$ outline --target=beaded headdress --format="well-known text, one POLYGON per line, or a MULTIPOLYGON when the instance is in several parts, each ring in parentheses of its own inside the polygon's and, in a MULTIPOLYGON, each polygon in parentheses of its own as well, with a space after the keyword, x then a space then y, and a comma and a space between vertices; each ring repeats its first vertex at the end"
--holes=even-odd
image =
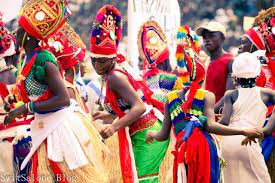
POLYGON ((20 17, 18 22, 21 27, 28 33, 32 36, 39 40, 43 40, 54 34, 65 22, 66 20, 64 15, 66 14, 66 8, 65 10, 66 1, 62 0, 29 0, 21 10, 20 13, 20 17))
POLYGON ((100 57, 113 58, 117 56, 116 54, 118 44, 121 39, 122 35, 122 18, 120 13, 114 6, 108 5, 106 5, 100 9, 97 13, 93 26, 90 39, 90 46, 91 56, 94 57, 98 58, 100 57))

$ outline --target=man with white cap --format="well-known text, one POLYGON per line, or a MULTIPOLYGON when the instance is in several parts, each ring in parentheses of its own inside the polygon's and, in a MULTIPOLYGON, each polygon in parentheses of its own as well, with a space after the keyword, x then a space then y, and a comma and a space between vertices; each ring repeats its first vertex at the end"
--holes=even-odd
POLYGON ((225 39, 226 34, 226 30, 224 26, 220 23, 211 21, 206 25, 200 27, 195 31, 198 35, 203 37, 203 42, 206 49, 210 55, 210 63, 207 69, 206 79, 205 84, 205 89, 214 93, 216 97, 216 102, 218 102, 223 96, 226 90, 233 89, 234 87, 231 77, 233 59, 233 55, 224 51, 223 47, 223 43, 225 39))
MULTIPOLYGON (((224 107, 222 116, 219 122, 228 126, 242 129, 243 128, 261 128, 266 118, 267 106, 275 104, 275 91, 265 88, 256 87, 256 79, 260 73, 261 66, 260 62, 255 55, 245 52, 238 55, 234 61, 232 68, 233 72, 232 73, 237 89, 227 91, 224 100, 224 107)), ((261 150, 259 143, 254 139, 246 139, 244 142, 242 136, 227 136, 222 138, 221 146, 222 156, 228 164, 224 170, 224 183, 241 183, 245 182, 262 183, 270 183, 271 181, 261 150), (241 146, 242 141, 245 144, 250 143, 250 146, 241 146)), ((265 128, 261 129, 264 135, 269 135, 275 127, 275 113, 274 109, 271 118, 270 116, 270 121, 265 128)))

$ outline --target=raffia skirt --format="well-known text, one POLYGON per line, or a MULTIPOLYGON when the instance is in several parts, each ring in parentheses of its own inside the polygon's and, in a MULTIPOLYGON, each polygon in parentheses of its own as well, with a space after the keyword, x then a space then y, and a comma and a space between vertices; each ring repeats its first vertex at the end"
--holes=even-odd
POLYGON ((31 156, 32 164, 31 173, 24 179, 28 179, 28 182, 41 183, 57 183, 55 182, 64 183, 68 182, 81 183, 88 183, 109 182, 108 168, 107 170, 104 163, 104 157, 106 157, 105 146, 102 142, 97 131, 86 116, 79 112, 76 112, 69 109, 62 109, 54 114, 55 116, 40 114, 36 114, 34 120, 31 125, 32 138, 39 138, 39 130, 46 128, 44 131, 47 137, 40 143, 34 142, 31 152, 27 157, 26 162, 31 156), (35 152, 35 146, 37 149, 35 152))

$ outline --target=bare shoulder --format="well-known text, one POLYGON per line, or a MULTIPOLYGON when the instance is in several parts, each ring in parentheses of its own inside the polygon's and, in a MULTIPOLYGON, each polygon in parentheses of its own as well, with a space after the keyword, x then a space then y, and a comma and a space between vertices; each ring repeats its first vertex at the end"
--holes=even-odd
POLYGON ((129 83, 128 79, 126 75, 118 71, 113 71, 108 74, 108 82, 111 89, 115 89, 115 90, 121 87, 123 87, 129 83))

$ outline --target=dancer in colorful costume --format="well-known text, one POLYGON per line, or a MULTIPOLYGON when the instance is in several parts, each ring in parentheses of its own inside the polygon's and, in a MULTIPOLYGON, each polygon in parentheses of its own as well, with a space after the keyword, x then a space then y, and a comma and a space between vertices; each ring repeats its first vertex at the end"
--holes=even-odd
MULTIPOLYGON (((220 122, 222 124, 241 129, 248 128, 261 128, 263 125, 266 117, 267 107, 269 104, 274 105, 275 99, 275 93, 270 89, 256 87, 256 77, 259 76, 261 70, 261 66, 260 62, 254 54, 246 52, 238 55, 234 61, 232 74, 238 89, 228 91, 225 96, 225 101, 223 113, 220 122)), ((242 183, 246 181, 256 183, 269 183, 271 182, 265 162, 258 141, 254 141, 249 147, 241 146, 241 142, 245 139, 241 136, 227 136, 222 138, 221 144, 222 148, 222 155, 227 163, 227 165, 224 170, 224 177, 225 183, 232 183, 230 182, 242 183)), ((264 135, 269 135, 272 130, 271 126, 275 126, 274 124, 272 124, 263 130, 264 135)), ((272 116, 269 122, 270 123, 274 123, 274 110, 272 116)))
POLYGON ((50 36, 57 32, 65 22, 65 2, 53 0, 41 0, 37 1, 28 1, 25 6, 21 9, 21 14, 19 20, 19 27, 17 31, 17 43, 23 47, 27 57, 22 65, 22 69, 18 69, 17 86, 20 96, 25 104, 20 106, 9 112, 4 121, 5 125, 11 123, 14 118, 27 113, 34 113, 34 119, 31 123, 31 130, 32 146, 30 151, 20 167, 21 169, 25 168, 26 164, 32 159, 31 173, 24 179, 30 182, 42 182, 41 177, 47 177, 47 182, 107 182, 107 177, 101 166, 101 154, 97 154, 93 143, 95 136, 90 131, 90 127, 84 124, 81 118, 69 107, 70 103, 70 98, 62 77, 61 70, 55 58, 51 53, 39 46, 44 44, 50 36))
POLYGON ((234 128, 230 128, 219 124, 215 122, 214 110, 215 98, 214 94, 200 88, 205 76, 205 71, 204 67, 200 62, 194 53, 198 54, 199 49, 194 49, 194 32, 187 26, 183 26, 178 29, 177 40, 178 38, 178 43, 176 55, 177 60, 185 67, 184 79, 184 83, 187 87, 181 90, 170 92, 167 96, 167 101, 165 104, 165 115, 161 131, 149 131, 146 138, 147 142, 162 141, 168 139, 170 132, 172 126, 176 137, 174 168, 174 182, 183 183, 187 182, 190 183, 218 183, 220 178, 220 166, 216 146, 208 132, 223 135, 237 135, 258 136, 262 135, 256 130, 241 130, 234 128))
POLYGON ((158 179, 159 167, 164 157, 169 141, 160 142, 156 142, 150 145, 145 143, 145 135, 148 130, 157 130, 161 128, 161 122, 154 113, 153 108, 148 97, 146 90, 139 85, 132 77, 131 75, 119 68, 116 63, 117 55, 117 46, 121 38, 122 25, 121 14, 114 6, 106 5, 99 10, 96 16, 91 35, 91 55, 92 63, 98 75, 103 75, 106 86, 105 109, 109 112, 119 117, 119 118, 111 124, 106 124, 100 132, 101 136, 106 139, 113 135, 118 130, 121 169, 124 183, 145 182, 159 182, 158 179))
POLYGON ((138 44, 139 54, 143 62, 143 78, 147 85, 153 92, 152 98, 159 102, 162 107, 168 93, 173 90, 178 90, 182 88, 182 83, 181 78, 171 72, 171 67, 169 61, 169 52, 167 40, 166 36, 164 32, 156 21, 152 20, 149 20, 143 23, 139 31, 138 38, 138 44))

